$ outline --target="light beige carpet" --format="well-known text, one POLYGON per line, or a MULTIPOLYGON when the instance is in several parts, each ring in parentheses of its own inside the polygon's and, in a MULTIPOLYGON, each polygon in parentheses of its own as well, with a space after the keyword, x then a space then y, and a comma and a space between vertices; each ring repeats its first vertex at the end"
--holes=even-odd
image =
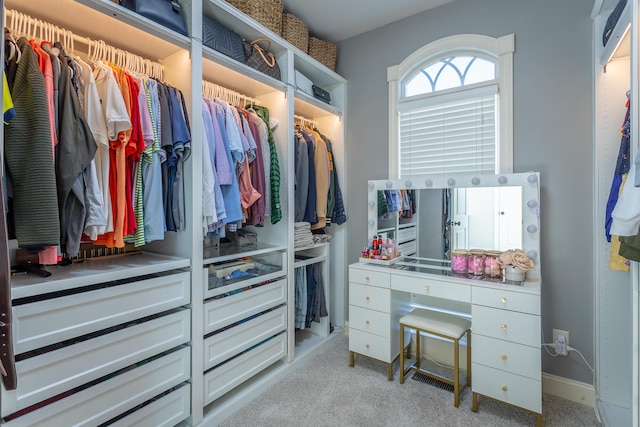
MULTIPOLYGON (((227 419, 220 422, 220 426, 230 427, 359 426, 365 427, 386 426, 392 427, 409 426, 535 426, 536 418, 534 414, 480 396, 478 413, 471 410, 471 391, 467 388, 462 394, 459 408, 453 408, 453 393, 415 380, 408 374, 403 385, 399 384, 397 362, 395 366, 394 381, 387 381, 387 365, 364 357, 357 357, 355 367, 349 367, 348 338, 341 333, 315 355, 311 357, 297 369, 227 419)), ((543 427, 580 427, 599 426, 593 408, 549 395, 543 394, 543 427)))

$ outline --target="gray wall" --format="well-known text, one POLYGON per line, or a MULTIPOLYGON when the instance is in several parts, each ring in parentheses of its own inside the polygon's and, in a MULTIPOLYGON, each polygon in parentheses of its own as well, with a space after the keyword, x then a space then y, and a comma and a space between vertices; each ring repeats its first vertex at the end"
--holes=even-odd
MULTIPOLYGON (((594 336, 592 251, 593 183, 592 160, 592 22, 590 18, 592 2, 583 0, 456 0, 450 3, 339 43, 338 72, 348 80, 347 139, 347 193, 349 197, 348 262, 357 262, 360 247, 366 242, 367 180, 387 178, 388 128, 388 85, 386 79, 387 67, 397 64, 417 49, 437 39, 455 34, 474 33, 496 37, 515 32, 514 77, 514 172, 539 171, 541 175, 541 219, 543 296, 542 311, 544 342, 552 341, 552 327, 570 331, 570 345, 578 350, 594 366, 594 336)), ((575 351, 567 357, 553 358, 543 353, 543 368, 545 372, 592 384, 593 374, 575 351)))

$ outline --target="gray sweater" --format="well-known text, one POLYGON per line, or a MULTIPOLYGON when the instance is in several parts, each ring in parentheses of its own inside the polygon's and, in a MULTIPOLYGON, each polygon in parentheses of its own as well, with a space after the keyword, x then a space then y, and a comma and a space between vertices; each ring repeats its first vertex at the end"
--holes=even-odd
POLYGON ((60 235, 59 215, 56 190, 56 180, 54 168, 52 141, 44 78, 38 66, 36 55, 26 38, 20 38, 17 43, 22 53, 11 92, 16 116, 5 128, 5 154, 8 172, 13 186, 13 198, 15 229, 19 246, 35 250, 47 246, 59 244, 60 235))

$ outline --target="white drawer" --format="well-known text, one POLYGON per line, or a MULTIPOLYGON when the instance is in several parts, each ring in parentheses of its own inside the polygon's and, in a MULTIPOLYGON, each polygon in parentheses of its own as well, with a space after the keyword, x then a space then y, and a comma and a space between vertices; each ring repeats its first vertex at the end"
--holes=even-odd
POLYGON ((542 388, 541 381, 537 381, 532 379, 509 373, 485 366, 474 363, 472 365, 472 387, 473 391, 528 410, 538 413, 542 413, 542 388))
POLYGON ((287 323, 287 314, 286 307, 284 306, 277 309, 256 317, 239 325, 206 338, 204 343, 205 351, 204 369, 206 370, 215 366, 221 363, 235 355, 286 329, 287 323))
POLYGON ((393 275, 391 278, 391 288, 395 290, 438 298, 442 298, 467 303, 471 302, 471 286, 463 284, 437 281, 429 278, 422 278, 399 275, 393 275))
POLYGON ((190 416, 190 395, 191 391, 189 385, 184 385, 176 390, 158 399, 127 416, 110 425, 110 427, 171 427, 176 425, 190 416))
POLYGON ((390 274, 386 273, 351 267, 349 269, 349 281, 362 284, 385 288, 390 288, 390 274))
POLYGON ((416 242, 414 239, 413 241, 409 241, 405 243, 402 243, 398 245, 398 249, 400 253, 400 255, 405 256, 411 255, 415 253, 417 249, 416 242))
POLYGON ((536 315, 540 315, 540 297, 539 295, 516 292, 500 289, 492 289, 473 286, 472 291, 472 302, 475 304, 504 309, 532 314, 536 315))
POLYGON ((390 339, 373 334, 349 328, 349 350, 387 363, 391 363, 399 353, 399 348, 392 349, 390 339))
POLYGON ((349 311, 349 326, 350 330, 355 329, 375 334, 389 339, 391 327, 390 322, 390 314, 378 311, 366 309, 356 306, 350 304, 349 311))
POLYGON ((168 275, 126 284, 93 290, 16 306, 13 309, 13 335, 16 354, 49 345, 166 310, 188 304, 190 300, 190 276, 187 271, 178 274, 168 275))
POLYGON ((540 316, 498 309, 475 305, 472 305, 472 330, 474 335, 478 334, 522 344, 540 348, 541 333, 540 316))
POLYGON ((106 334, 17 362, 18 387, 14 390, 4 391, 0 394, 2 402, 2 416, 7 415, 53 396, 101 377, 189 341, 190 337, 190 310, 183 310, 178 312, 106 334))
POLYGON ((355 283, 349 283, 349 304, 387 313, 390 313, 391 295, 391 290, 372 286, 368 286, 355 283))
POLYGON ((278 279, 286 275, 287 269, 287 256, 286 252, 280 251, 275 251, 252 256, 210 264, 205 268, 204 297, 209 298, 220 295, 257 284, 278 279), (229 276, 233 270, 238 270, 243 273, 248 274, 233 278, 229 276))
POLYGON ((525 376, 541 382, 541 349, 538 347, 532 347, 501 340, 480 335, 474 334, 472 338, 472 362, 520 375, 525 376))
POLYGON ((285 279, 259 286, 245 291, 239 292, 223 298, 214 299, 205 303, 204 322, 204 332, 209 333, 263 311, 274 307, 285 302, 287 297, 286 280, 285 279))
POLYGON ((287 334, 283 333, 258 346, 222 365, 204 374, 204 404, 207 405, 253 376, 287 355, 287 334))
POLYGON ((407 242, 405 241, 416 239, 416 228, 414 225, 413 227, 409 227, 401 228, 398 230, 397 237, 397 241, 400 243, 407 242))
POLYGON ((190 376, 190 347, 185 347, 176 351, 142 365, 67 397, 7 422, 2 426, 9 427, 27 426, 32 427, 65 426, 92 427, 106 422, 113 418, 186 381, 190 376))

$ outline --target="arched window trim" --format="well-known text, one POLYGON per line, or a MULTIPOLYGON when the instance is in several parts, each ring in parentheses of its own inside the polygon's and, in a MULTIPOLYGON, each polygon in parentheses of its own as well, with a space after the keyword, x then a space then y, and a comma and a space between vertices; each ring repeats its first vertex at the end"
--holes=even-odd
POLYGON ((496 160, 498 171, 502 173, 513 173, 513 53, 515 49, 515 34, 510 34, 496 38, 488 36, 473 34, 464 34, 446 37, 430 43, 415 51, 399 64, 388 68, 387 75, 389 86, 389 178, 399 178, 399 134, 398 111, 404 81, 412 76, 426 65, 447 56, 470 54, 481 56, 492 60, 497 61, 496 78, 500 95, 498 108, 499 120, 500 150, 496 160))
MULTIPOLYGON (((428 60, 424 60, 419 64, 415 65, 407 75, 399 79, 400 89, 400 94, 399 101, 409 98, 405 93, 406 84, 412 80, 417 75, 424 72, 424 69, 431 65, 448 58, 457 57, 469 56, 493 62, 497 62, 497 58, 483 52, 468 50, 458 50, 452 53, 451 52, 447 53, 440 52, 440 54, 429 58, 428 60)), ((490 83, 494 82, 497 83, 497 79, 480 82, 480 84, 490 83)), ((462 85, 453 89, 461 89, 462 85)), ((436 92, 429 92, 425 94, 432 94, 436 92)), ((496 66, 496 77, 498 71, 496 66)), ((421 95, 413 95, 417 97, 421 95)))

